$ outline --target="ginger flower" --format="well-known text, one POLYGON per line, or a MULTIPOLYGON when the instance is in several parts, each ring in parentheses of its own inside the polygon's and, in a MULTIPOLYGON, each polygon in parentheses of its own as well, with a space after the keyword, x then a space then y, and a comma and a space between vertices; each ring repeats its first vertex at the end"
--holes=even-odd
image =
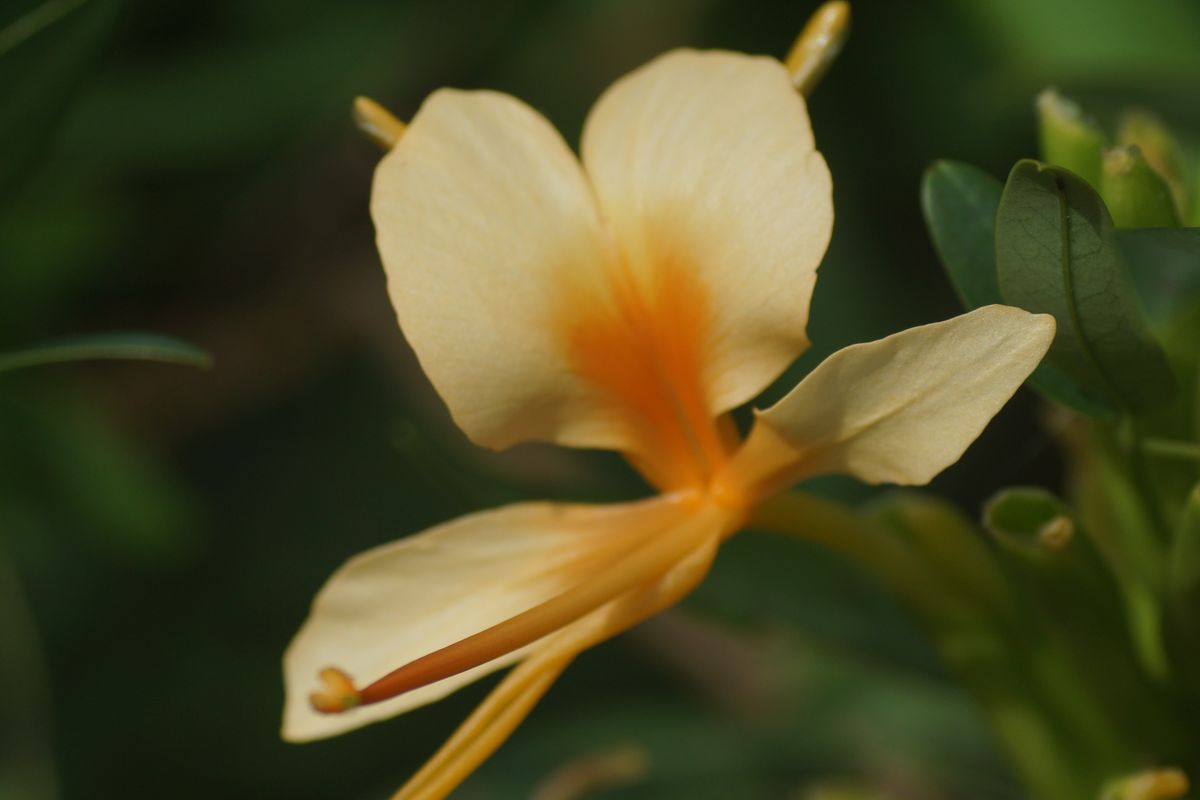
POLYGON ((683 598, 705 576, 721 542, 736 532, 758 505, 801 478, 842 472, 872 483, 922 484, 955 461, 1034 368, 1053 338, 1053 319, 998 305, 841 350, 822 363, 777 404, 758 414, 744 439, 727 413, 757 396, 806 348, 807 308, 833 223, 830 174, 815 146, 804 101, 780 61, 729 52, 677 50, 666 54, 621 79, 603 94, 585 122, 580 161, 550 124, 524 103, 498 92, 439 90, 429 97, 377 168, 371 205, 392 302, 402 330, 458 425, 476 444, 498 449, 526 439, 619 451, 657 492, 647 500, 606 506, 533 501, 475 513, 358 555, 331 576, 284 658, 287 693, 283 734, 295 742, 329 736, 424 705, 500 668, 516 666, 397 797, 442 798, 499 746, 577 654, 683 598))

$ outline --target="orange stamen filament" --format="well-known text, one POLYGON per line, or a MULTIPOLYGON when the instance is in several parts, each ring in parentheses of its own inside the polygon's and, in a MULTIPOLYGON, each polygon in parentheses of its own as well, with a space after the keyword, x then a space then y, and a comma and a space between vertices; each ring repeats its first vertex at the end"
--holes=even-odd
MULTIPOLYGON (((402 666, 357 692, 356 705, 377 703, 476 667, 536 641, 640 585, 657 578, 670 569, 693 548, 705 529, 699 529, 694 519, 652 538, 606 569, 599 570, 593 578, 586 580, 545 602, 493 626, 402 666)), ((339 710, 328 706, 317 710, 339 710)))
MULTIPOLYGON (((693 561, 685 572, 669 581, 662 581, 620 599, 612 614, 598 626, 586 626, 558 639, 546 649, 533 655, 509 674, 430 760, 391 800, 437 800, 446 796, 497 748, 501 745, 575 656, 579 652, 629 628, 677 601, 692 590, 706 574, 716 551, 716 538, 711 538, 699 544, 693 543, 693 561)), ((696 530, 712 533, 711 528, 705 527, 696 530)))

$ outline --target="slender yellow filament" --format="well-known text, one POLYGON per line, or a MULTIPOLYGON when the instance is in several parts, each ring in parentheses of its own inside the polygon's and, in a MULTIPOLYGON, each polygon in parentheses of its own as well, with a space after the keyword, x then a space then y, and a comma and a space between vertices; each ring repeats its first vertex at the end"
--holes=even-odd
POLYGON ((706 514, 698 515, 652 538, 588 580, 531 609, 400 667, 361 690, 358 695, 359 705, 379 702, 465 671, 532 643, 638 586, 665 573, 695 547, 700 537, 708 533, 711 524, 706 514))
POLYGON ((797 90, 805 96, 810 95, 842 48, 849 34, 850 6, 845 0, 831 0, 820 7, 810 17, 785 60, 785 65, 797 90))
POLYGON ((392 800, 437 800, 448 795, 504 742, 524 719, 571 661, 576 653, 571 653, 548 664, 541 665, 539 670, 515 684, 518 688, 505 694, 505 703, 489 710, 486 721, 476 725, 473 735, 466 735, 452 748, 448 742, 445 756, 438 762, 431 761, 415 776, 411 783, 394 794, 392 800))
POLYGON ((356 124, 362 132, 384 150, 391 150, 402 136, 407 126, 377 102, 364 96, 355 97, 353 108, 353 117, 356 124))
POLYGON ((694 588, 706 574, 713 560, 721 531, 712 529, 709 516, 708 534, 680 563, 682 569, 624 597, 603 618, 590 617, 600 624, 583 621, 563 631, 562 635, 514 669, 428 762, 391 800, 439 800, 447 795, 498 747, 524 718, 561 672, 579 652, 619 633, 676 602, 694 588))

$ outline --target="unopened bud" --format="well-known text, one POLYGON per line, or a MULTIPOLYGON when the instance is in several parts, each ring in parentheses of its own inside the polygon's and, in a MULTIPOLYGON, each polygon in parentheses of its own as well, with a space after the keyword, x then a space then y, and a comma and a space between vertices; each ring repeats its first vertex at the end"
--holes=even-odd
POLYGON ((1189 782, 1186 776, 1181 770, 1174 768, 1149 770, 1116 780, 1107 786, 1101 796, 1102 800, 1172 800, 1183 797, 1189 790, 1189 782))
POLYGON ((1102 152, 1108 143, 1107 137, 1101 128, 1091 118, 1087 117, 1076 103, 1060 95, 1052 87, 1039 94, 1036 103, 1039 119, 1039 129, 1042 161, 1052 165, 1063 167, 1080 176, 1095 188, 1100 185, 1102 152))
POLYGON ((1069 545, 1075 534, 1075 524, 1068 516, 1060 515, 1052 518, 1040 527, 1037 534, 1037 540, 1039 545, 1046 550, 1053 552, 1059 552, 1063 550, 1069 545))
POLYGON ((1177 140, 1173 134, 1161 120, 1145 110, 1131 110, 1122 116, 1117 125, 1117 143, 1123 145, 1137 145, 1151 168, 1161 176, 1169 188, 1179 216, 1186 217, 1188 210, 1188 178, 1185 158, 1177 140))
POLYGON ((1100 192, 1117 228, 1178 227, 1180 220, 1175 201, 1167 182, 1150 164, 1137 145, 1113 147, 1104 153, 1100 192))

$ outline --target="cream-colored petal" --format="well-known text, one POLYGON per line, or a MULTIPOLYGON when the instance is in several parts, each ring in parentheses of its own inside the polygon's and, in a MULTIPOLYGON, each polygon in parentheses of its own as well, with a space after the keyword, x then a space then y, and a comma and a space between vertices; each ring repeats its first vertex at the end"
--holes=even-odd
POLYGON ((583 159, 605 216, 613 227, 627 270, 646 296, 681 294, 703 322, 704 377, 710 410, 719 414, 758 395, 807 345, 805 329, 816 271, 829 241, 833 218, 830 175, 821 155, 816 151, 804 100, 796 93, 782 64, 772 59, 718 51, 702 52, 681 50, 668 53, 618 81, 600 99, 586 122, 582 144, 583 159))
POLYGON ((524 718, 573 657, 583 650, 620 633, 681 599, 703 579, 711 565, 719 541, 737 521, 728 511, 711 505, 699 509, 682 523, 694 532, 696 544, 670 571, 652 584, 627 593, 546 639, 542 645, 508 675, 421 770, 394 796, 392 800, 433 800, 446 796, 504 741, 524 718))
POLYGON ((627 433, 573 369, 561 323, 604 288, 601 224, 579 162, 551 125, 535 111, 512 97, 494 92, 439 90, 426 100, 393 150, 384 157, 376 171, 371 207, 391 299, 404 333, 459 426, 477 443, 498 449, 529 438, 575 445, 627 449, 627 433))
POLYGON ((753 494, 765 494, 807 476, 828 473, 851 474, 868 483, 923 484, 958 459, 1042 359, 1054 336, 1054 318, 994 304, 944 322, 920 326, 874 342, 850 346, 830 356, 773 407, 759 414, 748 441, 730 467, 730 482, 753 494))
POLYGON ((363 686, 410 662, 510 618, 560 594, 660 532, 692 515, 691 506, 675 497, 660 497, 640 502, 607 506, 526 503, 469 515, 414 536, 359 554, 334 573, 315 599, 312 611, 283 657, 286 695, 282 735, 293 742, 331 736, 436 700, 466 684, 515 661, 537 647, 536 643, 467 671, 379 703, 330 716, 312 710, 307 695, 317 687, 318 672, 335 665, 363 686))

